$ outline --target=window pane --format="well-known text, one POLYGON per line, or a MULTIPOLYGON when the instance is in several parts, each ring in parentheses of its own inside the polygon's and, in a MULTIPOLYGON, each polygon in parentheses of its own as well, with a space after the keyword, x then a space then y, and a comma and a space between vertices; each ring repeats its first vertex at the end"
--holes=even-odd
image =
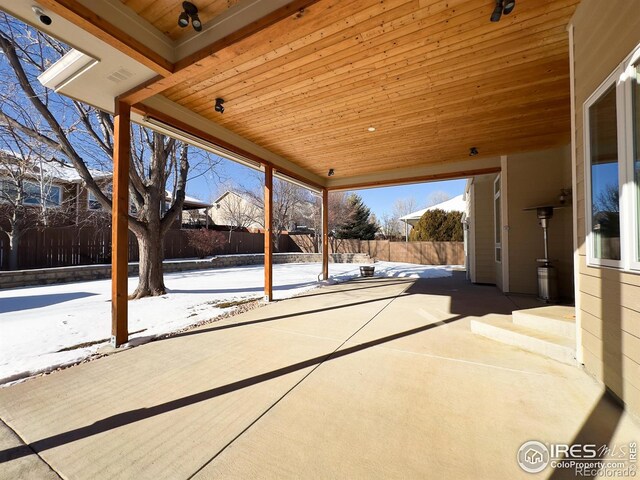
POLYGON ((15 184, 12 180, 6 179, 2 179, 4 180, 0 180, 0 201, 15 201, 18 195, 18 191, 15 184))
POLYGON ((621 260, 620 241, 619 196, 617 130, 616 99, 616 91, 614 85, 592 105, 589 110, 589 119, 590 129, 589 134, 591 154, 591 189, 593 256, 600 259, 621 260))
POLYGON ((57 186, 50 186, 46 195, 47 199, 46 203, 47 207, 60 206, 61 188, 57 186))
POLYGON ((640 262, 640 67, 636 67, 636 74, 632 84, 633 120, 633 131, 634 151, 633 162, 635 186, 636 200, 636 227, 637 231, 636 254, 636 260, 640 262))
POLYGON ((91 191, 88 191, 88 208, 91 210, 99 210, 103 207, 101 205, 95 196, 91 191))
POLYGON ((39 185, 32 183, 28 182, 24 182, 24 187, 23 185, 24 193, 24 204, 31 205, 40 205, 40 189, 39 185))

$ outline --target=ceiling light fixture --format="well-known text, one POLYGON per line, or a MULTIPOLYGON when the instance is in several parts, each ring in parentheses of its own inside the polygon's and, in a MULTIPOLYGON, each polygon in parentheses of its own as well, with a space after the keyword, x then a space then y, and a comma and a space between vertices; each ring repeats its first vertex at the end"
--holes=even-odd
POLYGON ((469 156, 475 156, 479 154, 477 147, 471 147, 470 150, 469 156))
POLYGON ((31 7, 33 12, 41 23, 47 26, 51 25, 52 21, 51 17, 48 16, 41 7, 35 5, 31 7))
POLYGON ((223 114, 225 110, 224 105, 223 105, 225 101, 221 98, 216 98, 215 103, 215 111, 220 113, 223 114))
POLYGON ((328 172, 328 176, 330 177, 334 175, 334 169, 332 168, 330 168, 328 172))
POLYGON ((376 130, 376 128, 372 126, 370 128, 369 126, 367 130, 370 132, 375 132, 376 130))
POLYGON ((190 20, 195 31, 199 32, 202 31, 202 23, 198 15, 198 9, 192 2, 184 1, 182 5, 184 10, 179 14, 178 22, 178 26, 184 28, 188 26, 190 20))
POLYGON ((507 15, 511 13, 515 7, 515 0, 495 0, 495 7, 491 15, 490 20, 492 22, 496 22, 500 21, 502 14, 507 15))

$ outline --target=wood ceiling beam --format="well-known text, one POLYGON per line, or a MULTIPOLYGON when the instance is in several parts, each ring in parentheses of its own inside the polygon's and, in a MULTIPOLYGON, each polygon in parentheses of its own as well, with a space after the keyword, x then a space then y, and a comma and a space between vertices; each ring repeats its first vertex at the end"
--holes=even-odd
POLYGON ((215 145, 223 148, 231 152, 247 159, 258 163, 263 166, 269 166, 276 171, 292 178, 317 190, 321 190, 325 186, 300 175, 241 148, 193 126, 172 117, 160 111, 142 104, 136 104, 131 107, 132 112, 158 120, 168 125, 215 145))
POLYGON ((158 74, 160 78, 166 77, 172 74, 175 66, 169 61, 142 43, 104 19, 82 4, 77 0, 38 0, 39 5, 67 20, 149 68, 158 74))
POLYGON ((132 105, 137 104, 147 99, 187 80, 200 73, 203 69, 202 60, 217 55, 243 40, 250 37, 275 24, 309 7, 320 0, 295 0, 290 3, 253 22, 187 57, 177 62, 174 67, 172 74, 164 77, 159 77, 150 82, 146 82, 120 96, 119 100, 132 105))
POLYGON ((385 180, 379 180, 366 182, 361 182, 344 185, 334 186, 328 186, 326 190, 333 191, 339 191, 387 186, 403 184, 419 183, 431 181, 437 181, 472 177, 473 176, 497 173, 501 171, 500 167, 492 167, 490 168, 476 169, 454 172, 450 172, 438 174, 426 175, 385 180))

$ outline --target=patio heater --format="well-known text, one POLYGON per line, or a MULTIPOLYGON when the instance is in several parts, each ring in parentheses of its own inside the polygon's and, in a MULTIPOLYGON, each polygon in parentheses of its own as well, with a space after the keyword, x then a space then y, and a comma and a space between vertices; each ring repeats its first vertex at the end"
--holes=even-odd
POLYGON ((553 216, 554 208, 559 208, 551 205, 540 206, 525 208, 524 211, 536 211, 539 225, 541 226, 543 231, 544 253, 544 258, 537 259, 538 265, 537 270, 538 292, 538 298, 546 303, 556 303, 558 298, 557 271, 549 257, 548 240, 548 228, 550 220, 553 216))

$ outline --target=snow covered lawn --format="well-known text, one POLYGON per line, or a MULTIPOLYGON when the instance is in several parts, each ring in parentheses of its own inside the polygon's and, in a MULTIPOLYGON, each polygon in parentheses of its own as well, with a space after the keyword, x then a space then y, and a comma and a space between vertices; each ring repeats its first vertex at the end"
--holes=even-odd
MULTIPOLYGON (((109 341, 111 320, 110 280, 94 281, 4 290, 0 292, 0 384, 82 360, 93 354, 109 341)), ((169 293, 161 297, 147 298, 129 302, 129 322, 130 338, 139 342, 220 316, 236 307, 219 308, 218 303, 247 299, 258 299, 263 296, 263 266, 245 266, 232 268, 173 273, 165 275, 165 283, 169 293)), ((318 286, 318 276, 322 270, 319 263, 273 265, 274 291, 275 300, 287 298, 318 286)), ((376 276, 423 278, 451 276, 451 266, 430 266, 385 262, 376 262, 376 276)), ((330 277, 336 281, 344 281, 359 275, 359 264, 330 264, 330 277)), ((131 292, 136 286, 137 278, 131 278, 128 285, 131 292)))

